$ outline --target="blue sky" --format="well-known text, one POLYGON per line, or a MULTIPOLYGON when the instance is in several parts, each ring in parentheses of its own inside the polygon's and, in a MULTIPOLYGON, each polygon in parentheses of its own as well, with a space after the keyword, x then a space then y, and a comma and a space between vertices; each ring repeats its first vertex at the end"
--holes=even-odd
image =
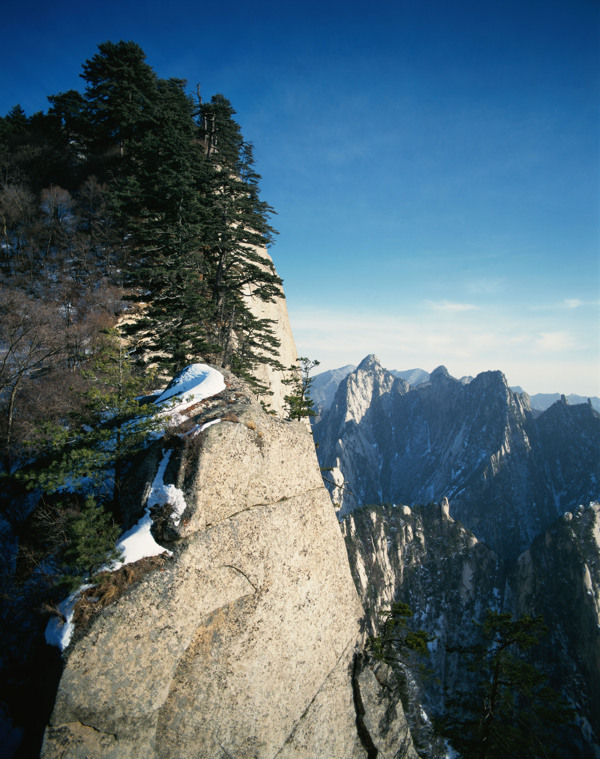
POLYGON ((271 254, 283 279, 298 352, 321 361, 321 370, 358 362, 368 353, 376 353, 387 368, 432 370, 441 363, 456 377, 496 368, 529 392, 561 392, 600 396, 600 6, 597 0, 396 0, 392 2, 268 1, 216 3, 106 2, 94 6, 62 1, 51 3, 25 1, 3 9, 3 43, 0 52, 0 114, 19 101, 28 114, 47 107, 46 95, 82 86, 81 65, 103 40, 132 39, 141 45, 159 76, 187 78, 192 90, 198 82, 206 98, 219 91, 232 101, 245 137, 254 143, 263 196, 277 211, 274 223, 280 234, 271 254))

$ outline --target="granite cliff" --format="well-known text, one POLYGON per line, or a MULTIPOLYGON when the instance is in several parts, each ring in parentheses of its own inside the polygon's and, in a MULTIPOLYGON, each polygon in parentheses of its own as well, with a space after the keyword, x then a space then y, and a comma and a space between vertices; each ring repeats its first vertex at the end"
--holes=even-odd
POLYGON ((369 669, 360 655, 363 642, 360 623, 363 612, 353 584, 343 541, 328 493, 323 486, 311 435, 305 425, 268 415, 239 380, 225 374, 225 390, 189 407, 178 429, 146 455, 129 496, 131 525, 140 516, 162 461, 164 483, 183 496, 185 507, 176 517, 169 501, 152 507, 154 538, 170 552, 78 627, 64 653, 64 667, 42 751, 42 757, 170 757, 324 757, 346 759, 358 757, 416 757, 400 702, 389 697, 384 671, 369 669))

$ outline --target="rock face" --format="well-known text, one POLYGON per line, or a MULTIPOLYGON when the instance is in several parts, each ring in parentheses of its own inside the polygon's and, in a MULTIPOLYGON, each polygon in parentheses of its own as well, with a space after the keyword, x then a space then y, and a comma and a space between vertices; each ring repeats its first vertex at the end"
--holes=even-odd
MULTIPOLYGON (((183 491, 187 506, 179 523, 157 518, 155 536, 173 553, 160 570, 146 574, 117 600, 96 615, 87 629, 79 630, 65 653, 65 666, 42 750, 42 757, 134 758, 319 757, 346 759, 370 756, 370 745, 379 746, 379 756, 414 756, 409 734, 402 754, 386 750, 390 731, 401 732, 402 711, 383 725, 377 715, 385 699, 383 690, 355 660, 362 609, 354 587, 343 542, 328 493, 323 487, 311 437, 304 424, 277 419, 265 413, 240 382, 228 375, 226 391, 195 406, 187 435, 172 440, 173 452, 163 480, 183 491), (199 425, 218 418, 223 420, 201 431, 199 425)), ((155 469, 147 464, 146 496, 155 469)), ((160 455, 148 458, 155 465, 160 455)))
POLYGON ((347 365, 338 369, 331 370, 317 374, 313 379, 313 383, 310 389, 310 396, 313 402, 317 417, 319 417, 330 407, 340 382, 351 372, 356 369, 356 365, 347 365))
MULTIPOLYGON (((416 626, 435 636, 428 665, 435 676, 411 685, 418 699, 433 716, 443 715, 445 694, 468 682, 464 663, 452 650, 475 642, 473 620, 482 621, 486 609, 511 612, 514 617, 542 615, 549 631, 533 652, 533 663, 549 676, 551 685, 567 699, 577 713, 576 724, 565 730, 565 755, 594 758, 600 755, 600 504, 594 503, 558 518, 516 561, 503 561, 463 526, 449 517, 444 503, 417 507, 383 505, 362 507, 351 512, 341 521, 353 574, 366 614, 366 629, 376 632, 380 610, 398 599, 410 605, 416 626)), ((420 703, 407 714, 417 749, 427 748, 429 756, 436 755, 423 743, 420 703)))
POLYGON ((504 587, 504 570, 496 555, 460 524, 449 517, 444 504, 412 508, 388 504, 360 508, 351 512, 341 521, 355 583, 365 610, 365 623, 370 633, 377 632, 379 612, 399 600, 408 604, 413 612, 415 625, 436 637, 431 649, 431 661, 426 664, 435 675, 426 681, 427 688, 416 694, 415 708, 410 711, 409 718, 417 747, 422 748, 420 737, 424 727, 420 703, 434 715, 443 712, 444 693, 455 686, 460 675, 457 658, 447 653, 448 648, 467 642, 473 619, 480 619, 485 609, 499 607, 504 587))
MULTIPOLYGON (((248 292, 248 302, 251 312, 256 318, 270 320, 272 323, 273 335, 279 342, 276 359, 287 369, 297 365, 297 352, 288 315, 286 299, 282 288, 280 296, 272 301, 266 302, 248 292)), ((267 364, 260 364, 255 371, 256 378, 270 390, 271 394, 262 398, 268 407, 280 416, 285 415, 286 411, 285 396, 289 394, 289 387, 283 382, 290 375, 267 364)), ((271 258, 266 248, 256 249, 266 261, 271 262, 271 258)))
POLYGON ((406 382, 386 371, 374 356, 369 356, 341 382, 331 407, 314 428, 321 467, 329 468, 333 501, 340 505, 342 515, 363 504, 388 502, 408 504, 438 502, 445 496, 450 500, 451 512, 501 556, 515 557, 562 512, 597 498, 600 479, 600 415, 588 404, 573 407, 559 402, 535 419, 526 396, 511 392, 501 372, 484 372, 467 384, 452 378, 443 366, 432 372, 429 382, 410 389, 406 382))

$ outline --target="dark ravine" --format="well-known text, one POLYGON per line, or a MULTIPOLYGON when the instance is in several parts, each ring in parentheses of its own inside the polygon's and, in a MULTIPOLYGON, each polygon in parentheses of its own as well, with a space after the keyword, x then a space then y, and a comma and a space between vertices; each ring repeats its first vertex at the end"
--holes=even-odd
POLYGON ((551 683, 576 708, 578 724, 564 731, 564 743, 579 756, 591 758, 600 755, 600 700, 600 504, 592 504, 558 520, 515 561, 501 559, 458 522, 451 519, 445 506, 432 505, 414 508, 385 505, 357 508, 341 521, 354 578, 370 630, 377 631, 378 611, 398 599, 411 605, 416 626, 436 636, 429 665, 435 676, 416 685, 418 704, 407 716, 417 745, 428 756, 436 756, 435 747, 419 744, 419 699, 433 718, 444 713, 444 693, 465 682, 466 672, 451 649, 467 644, 475 630, 471 620, 482 620, 485 609, 509 611, 515 616, 542 614, 550 631, 536 651, 536 662, 550 677, 551 683))

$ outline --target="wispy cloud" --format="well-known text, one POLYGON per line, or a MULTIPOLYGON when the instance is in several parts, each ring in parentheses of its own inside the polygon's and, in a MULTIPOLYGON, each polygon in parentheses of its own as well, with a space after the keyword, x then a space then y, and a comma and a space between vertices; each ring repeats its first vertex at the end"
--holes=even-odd
POLYGON ((583 301, 579 299, 575 298, 571 299, 565 299, 564 304, 564 306, 570 309, 578 308, 579 307, 583 305, 583 301))
POLYGON ((449 313, 459 313, 474 310, 478 308, 476 305, 468 303, 461 303, 449 301, 427 301, 427 304, 436 311, 441 311, 449 313))
POLYGON ((536 341, 536 347, 543 352, 555 352, 567 350, 575 348, 577 344, 575 338, 567 331, 562 330, 551 332, 542 332, 536 341))
POLYGON ((507 277, 501 276, 496 277, 482 277, 468 281, 465 284, 467 291, 478 296, 487 295, 495 295, 503 292, 506 290, 507 282, 507 277))
POLYGON ((600 376, 598 370, 598 348, 589 333, 574 325, 567 330, 552 320, 526 320, 524 311, 484 309, 468 309, 463 318, 460 310, 432 309, 428 303, 427 309, 398 307, 396 312, 375 313, 348 308, 324 309, 290 308, 290 317, 299 354, 320 359, 322 371, 351 363, 358 364, 369 352, 378 355, 384 366, 393 369, 408 369, 417 367, 430 371, 443 363, 453 376, 475 375, 483 371, 500 369, 512 384, 519 384, 529 392, 574 392, 584 395, 600 395, 600 376), (456 312, 461 318, 452 318, 456 312))
POLYGON ((600 300, 583 300, 579 298, 566 298, 560 301, 548 302, 530 306, 530 311, 557 311, 572 310, 590 307, 596 308, 600 307, 600 300))

